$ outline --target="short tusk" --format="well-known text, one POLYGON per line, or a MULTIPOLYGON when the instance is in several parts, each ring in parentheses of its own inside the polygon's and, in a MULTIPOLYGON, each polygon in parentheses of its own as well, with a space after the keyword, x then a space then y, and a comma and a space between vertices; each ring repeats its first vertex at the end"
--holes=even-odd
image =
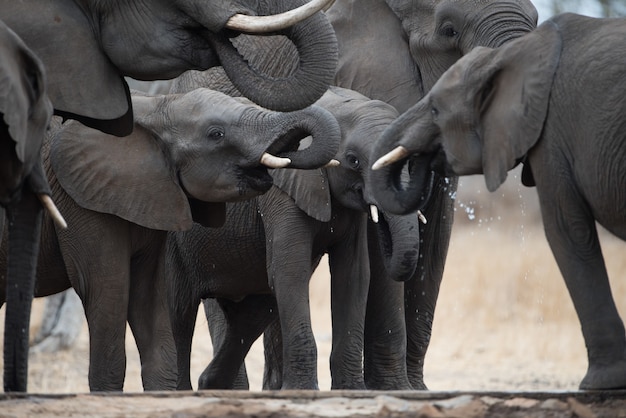
POLYGON ((417 213, 418 218, 423 224, 427 224, 427 220, 426 218, 420 210, 418 210, 417 213))
POLYGON ((376 205, 370 205, 370 212, 372 220, 374 223, 378 223, 379 219, 379 214, 376 205))
POLYGON ((41 193, 43 194, 38 194, 38 197, 41 202, 43 206, 48 212, 56 224, 62 229, 67 229, 67 224, 60 212, 49 195, 41 193))
POLYGON ((376 161, 372 166, 372 170, 377 170, 383 167, 393 163, 406 157, 410 154, 406 148, 402 146, 398 146, 393 150, 383 156, 376 161))
POLYGON ((291 161, 289 158, 279 157, 273 155, 266 152, 262 156, 260 162, 263 165, 275 169, 280 168, 284 168, 290 165, 291 161))
POLYGON ((325 168, 336 167, 340 166, 340 161, 339 161, 335 159, 332 159, 324 166, 325 168))
POLYGON ((273 32, 290 27, 297 23, 306 19, 319 11, 329 7, 334 0, 313 0, 293 10, 274 15, 266 16, 252 16, 241 14, 235 14, 228 20, 225 27, 232 30, 253 34, 273 32))

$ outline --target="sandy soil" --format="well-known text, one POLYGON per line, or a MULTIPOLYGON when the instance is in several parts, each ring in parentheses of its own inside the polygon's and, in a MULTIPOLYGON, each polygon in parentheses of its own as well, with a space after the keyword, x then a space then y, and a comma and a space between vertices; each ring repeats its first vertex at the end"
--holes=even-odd
MULTIPOLYGON (((513 178, 505 190, 488 195, 479 177, 465 180, 458 194, 455 225, 435 319, 433 334, 426 362, 425 381, 432 391, 575 391, 586 369, 586 353, 579 325, 565 287, 543 234, 534 191, 516 186, 513 178)), ((28 392, 52 394, 87 392, 88 341, 86 326, 73 350, 52 354, 45 353, 31 354, 28 392)), ((328 390, 330 386, 328 363, 331 340, 327 265, 322 264, 311 281, 311 299, 313 324, 318 346, 320 390, 328 390)), ((626 309, 626 283, 622 278, 626 272, 626 244, 601 230, 601 238, 616 301, 621 313, 626 309)), ((197 378, 211 357, 211 348, 205 319, 199 314, 193 348, 192 382, 197 378)), ((140 366, 130 331, 127 338, 128 366, 124 392, 141 392, 140 366)), ((257 341, 246 361, 250 377, 252 391, 259 391, 261 386, 263 358, 261 344, 257 341)), ((42 300, 36 300, 33 315, 33 329, 40 321, 42 300)), ((0 317, 3 323, 3 308, 0 317)))

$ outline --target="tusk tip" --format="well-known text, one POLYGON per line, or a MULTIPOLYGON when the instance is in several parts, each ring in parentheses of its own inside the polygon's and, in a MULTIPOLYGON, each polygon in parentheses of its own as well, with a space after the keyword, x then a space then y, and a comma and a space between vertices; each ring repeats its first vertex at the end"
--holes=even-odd
POLYGON ((331 159, 324 167, 328 167, 326 168, 333 167, 337 167, 341 165, 339 161, 335 159, 331 159))

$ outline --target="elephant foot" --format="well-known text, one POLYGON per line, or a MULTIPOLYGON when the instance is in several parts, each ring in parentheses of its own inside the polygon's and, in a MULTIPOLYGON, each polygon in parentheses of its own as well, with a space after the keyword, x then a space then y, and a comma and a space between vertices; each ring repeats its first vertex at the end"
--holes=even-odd
POLYGON ((579 387, 582 390, 607 390, 626 389, 626 359, 623 359, 610 364, 596 365, 590 365, 588 370, 585 376, 582 380, 579 387))

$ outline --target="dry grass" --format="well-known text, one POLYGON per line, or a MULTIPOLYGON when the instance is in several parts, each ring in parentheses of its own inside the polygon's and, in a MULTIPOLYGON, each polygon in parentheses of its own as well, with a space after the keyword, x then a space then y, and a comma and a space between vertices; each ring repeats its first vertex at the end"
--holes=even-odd
MULTIPOLYGON (((486 193, 481 177, 464 179, 458 193, 456 219, 434 324, 434 329, 425 370, 426 383, 434 390, 542 390, 575 389, 586 369, 586 351, 574 310, 541 228, 534 190, 517 186, 517 177, 514 172, 504 189, 493 194, 486 193)), ((87 392, 88 341, 86 327, 74 350, 55 354, 31 355, 29 386, 30 392, 87 392)), ((328 275, 327 267, 322 265, 311 282, 311 299, 314 330, 318 344, 320 389, 329 389, 328 357, 330 352, 330 325, 328 275)), ((626 272, 625 243, 603 232, 601 238, 616 301, 622 313, 626 307, 626 272)), ((205 319, 199 315, 193 349, 192 379, 196 379, 211 357, 210 342, 205 319)), ((125 391, 141 391, 139 362, 132 336, 128 333, 128 367, 125 391)), ((252 390, 260 389, 262 374, 262 350, 258 341, 247 359, 252 390)), ((33 319, 33 327, 40 321, 41 301, 36 301, 33 319)))

